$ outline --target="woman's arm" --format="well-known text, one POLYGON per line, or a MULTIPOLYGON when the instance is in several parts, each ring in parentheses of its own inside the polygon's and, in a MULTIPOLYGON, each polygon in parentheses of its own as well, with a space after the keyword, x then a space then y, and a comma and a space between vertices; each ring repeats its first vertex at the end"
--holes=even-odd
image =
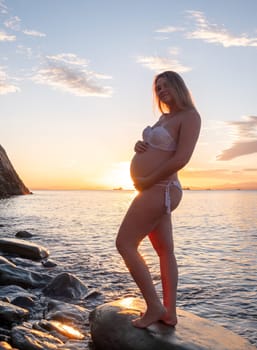
POLYGON ((199 136, 200 131, 201 121, 199 114, 195 111, 185 112, 186 113, 182 116, 182 120, 179 133, 177 148, 175 153, 169 160, 164 163, 148 176, 144 177, 136 178, 134 185, 139 190, 143 190, 166 178, 175 173, 184 167, 189 161, 192 155, 197 141, 199 136))

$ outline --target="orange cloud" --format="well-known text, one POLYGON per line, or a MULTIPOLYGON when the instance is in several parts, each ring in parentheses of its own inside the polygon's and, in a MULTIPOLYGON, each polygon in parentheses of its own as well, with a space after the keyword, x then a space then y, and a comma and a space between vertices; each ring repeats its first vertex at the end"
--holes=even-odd
POLYGON ((228 123, 235 131, 237 138, 233 145, 229 149, 223 150, 221 154, 217 156, 217 160, 230 160, 240 156, 255 153, 257 152, 257 116, 247 116, 244 121, 240 121, 228 122, 228 123))

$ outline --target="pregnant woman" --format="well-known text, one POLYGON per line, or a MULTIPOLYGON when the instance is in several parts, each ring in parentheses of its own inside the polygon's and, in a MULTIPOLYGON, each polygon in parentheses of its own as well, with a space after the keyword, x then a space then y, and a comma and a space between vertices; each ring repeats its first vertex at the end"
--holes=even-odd
POLYGON ((171 71, 167 71, 156 76, 154 82, 154 92, 159 109, 162 114, 157 123, 151 127, 147 126, 143 132, 143 140, 136 143, 135 148, 136 152, 131 163, 131 175, 138 193, 132 202, 126 214, 120 227, 116 242, 117 249, 125 261, 126 265, 139 288, 146 303, 146 310, 140 317, 132 321, 134 327, 145 328, 155 322, 160 321, 171 326, 175 326, 177 322, 176 309, 176 298, 178 275, 176 259, 174 253, 172 232, 171 213, 178 205, 182 196, 182 189, 176 173, 189 162, 199 135, 201 122, 200 117, 192 101, 189 91, 180 75, 171 71), (163 294, 163 303, 160 299, 156 291, 147 265, 138 251, 138 246, 147 235, 159 257, 163 294))

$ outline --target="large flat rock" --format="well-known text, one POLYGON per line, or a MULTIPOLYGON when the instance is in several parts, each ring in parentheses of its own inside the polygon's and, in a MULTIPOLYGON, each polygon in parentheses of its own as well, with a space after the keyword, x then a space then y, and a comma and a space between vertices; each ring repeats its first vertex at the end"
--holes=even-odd
POLYGON ((102 305, 96 308, 90 315, 90 324, 92 339, 97 350, 174 350, 257 350, 247 340, 220 326, 206 319, 197 316, 191 313, 178 309, 178 323, 176 328, 170 327, 160 322, 155 323, 146 329, 138 329, 131 325, 131 319, 138 317, 145 308, 144 302, 139 299, 131 298, 126 298, 120 300, 102 305))

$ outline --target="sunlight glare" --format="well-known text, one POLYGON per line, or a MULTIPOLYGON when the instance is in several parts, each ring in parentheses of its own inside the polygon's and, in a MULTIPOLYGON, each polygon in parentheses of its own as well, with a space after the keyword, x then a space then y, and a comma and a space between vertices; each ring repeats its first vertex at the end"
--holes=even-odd
POLYGON ((130 163, 128 162, 119 162, 112 164, 112 165, 106 172, 103 177, 102 180, 106 186, 113 188, 130 189, 134 189, 133 183, 130 176, 130 163))

